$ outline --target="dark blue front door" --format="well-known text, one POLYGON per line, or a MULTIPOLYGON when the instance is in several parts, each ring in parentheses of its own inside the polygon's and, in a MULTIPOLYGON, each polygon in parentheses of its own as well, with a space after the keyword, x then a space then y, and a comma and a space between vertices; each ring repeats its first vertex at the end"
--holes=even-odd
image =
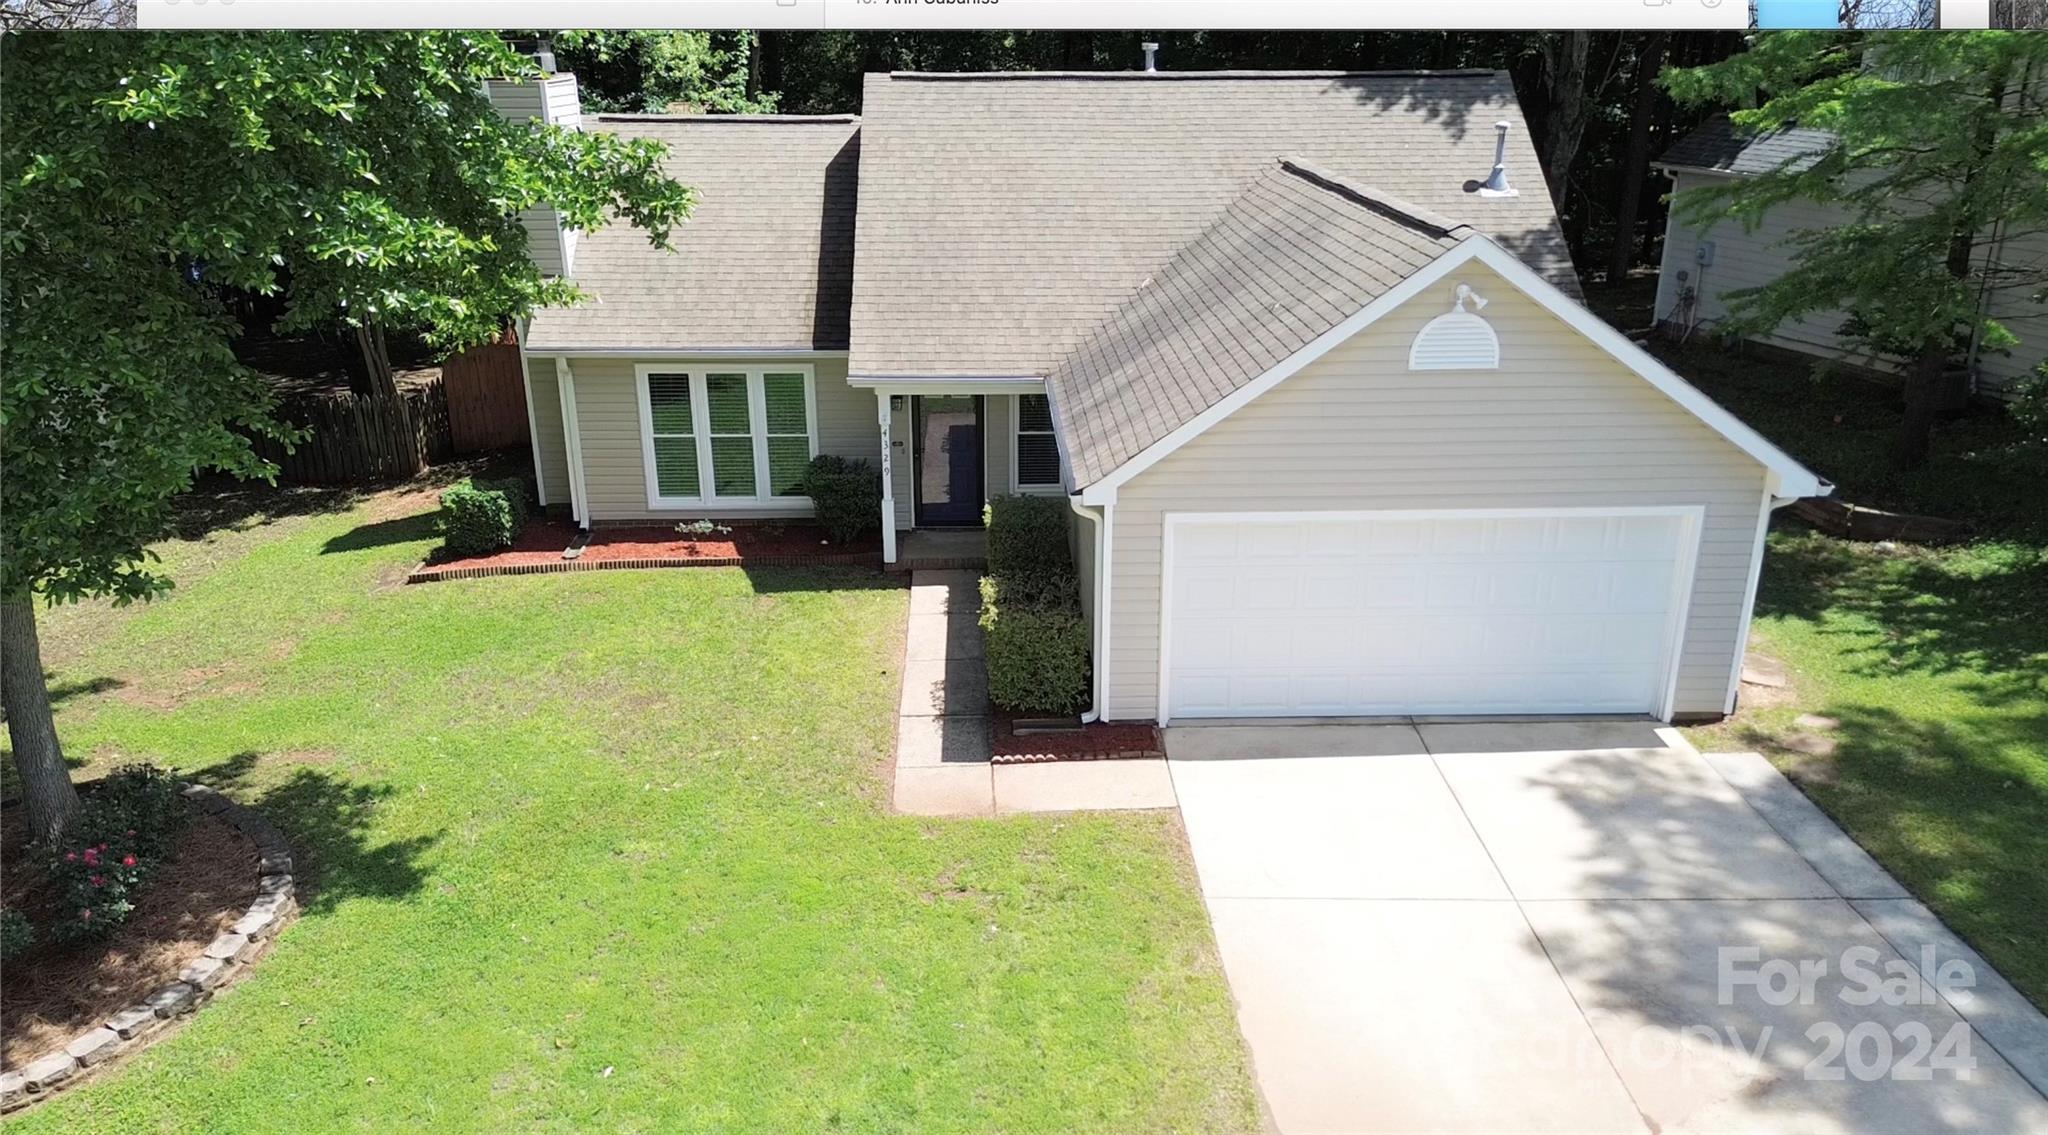
POLYGON ((915 470, 915 521, 918 527, 979 527, 982 521, 983 483, 982 397, 960 395, 914 396, 915 470))

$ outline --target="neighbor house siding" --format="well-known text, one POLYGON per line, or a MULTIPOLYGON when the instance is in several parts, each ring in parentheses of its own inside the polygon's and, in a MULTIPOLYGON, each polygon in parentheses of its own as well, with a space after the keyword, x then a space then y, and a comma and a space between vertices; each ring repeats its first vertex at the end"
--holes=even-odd
MULTIPOLYGON (((679 520, 705 515, 709 508, 649 509, 637 388, 636 359, 571 358, 590 517, 597 522, 644 519, 679 520)), ((879 452, 879 435, 872 392, 847 386, 845 358, 747 359, 745 366, 803 365, 813 368, 819 452, 875 461, 879 452)), ((683 371, 719 369, 718 361, 661 360, 658 365, 683 371)), ((728 508, 721 515, 744 516, 746 511, 728 508)))
MULTIPOLYGON (((1655 306, 1658 322, 1677 321, 1683 287, 1677 273, 1686 272, 1699 293, 1695 319, 1703 326, 1725 319, 1729 310, 1722 297, 1731 290, 1766 285, 1791 269, 1794 249, 1785 243, 1797 231, 1839 227, 1850 218, 1838 207, 1809 202, 1786 202, 1768 210, 1756 231, 1746 231, 1739 220, 1720 220, 1702 229, 1683 223, 1674 211, 1668 223, 1655 306), (1701 268, 1696 253, 1704 243, 1713 244, 1713 263, 1701 268)), ((2022 284, 1993 291, 1986 308, 2022 341, 2011 353, 1982 353, 1978 361, 1980 391, 2003 398, 2014 381, 2028 374, 2048 356, 2048 313, 2031 299, 2035 286, 2022 284)), ((1898 364, 1851 349, 1839 338, 1844 312, 1820 312, 1782 326, 1756 340, 1873 370, 1897 371, 1898 364)), ((2048 265, 2048 234, 2028 233, 2004 243, 1997 256, 2012 266, 2048 265)), ((1674 195, 1730 181, 1729 177, 1686 171, 1672 171, 1674 195)))
POLYGON ((1765 469, 1641 378, 1476 263, 1390 314, 1127 483, 1118 493, 1113 528, 1109 717, 1121 720, 1151 719, 1157 714, 1163 515, 1175 512, 1704 505, 1706 514, 1677 687, 1677 715, 1722 713, 1742 619, 1765 478, 1765 469), (1469 283, 1490 302, 1483 313, 1501 338, 1500 370, 1409 372, 1408 347, 1422 324, 1445 311, 1455 282, 1469 283))
POLYGON ((544 486, 548 507, 567 510, 570 505, 567 458, 559 391, 554 359, 546 357, 525 357, 525 361, 539 476, 544 486))

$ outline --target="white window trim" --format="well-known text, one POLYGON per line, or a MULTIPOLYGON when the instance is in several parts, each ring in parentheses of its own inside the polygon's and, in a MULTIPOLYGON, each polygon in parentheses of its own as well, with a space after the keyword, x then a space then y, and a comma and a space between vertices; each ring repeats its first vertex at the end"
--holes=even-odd
MULTIPOLYGON (((1028 486, 1022 483, 1019 476, 1019 455, 1021 431, 1021 399, 1028 395, 1016 394, 1011 396, 1009 440, 1009 486, 1014 493, 1026 495, 1064 495, 1064 485, 1056 472, 1054 481, 1028 486)), ((1058 444, 1056 430, 1047 429, 1044 434, 1055 439, 1056 453, 1058 444)), ((1048 397, 1048 412, 1050 415, 1050 401, 1048 397)), ((1042 431, 1032 431, 1034 436, 1042 431)))
POLYGON ((803 375, 808 446, 812 458, 819 453, 815 367, 806 363, 748 363, 737 365, 715 359, 635 364, 635 399, 638 410, 645 490, 648 510, 807 514, 813 509, 809 497, 773 495, 768 489, 767 432, 764 375, 770 373, 803 375), (746 376, 756 493, 750 497, 719 496, 712 493, 713 474, 706 374, 713 371, 723 374, 738 373, 746 376), (698 455, 699 492, 693 496, 663 496, 660 491, 655 455, 649 376, 655 374, 687 374, 691 398, 692 432, 698 455))

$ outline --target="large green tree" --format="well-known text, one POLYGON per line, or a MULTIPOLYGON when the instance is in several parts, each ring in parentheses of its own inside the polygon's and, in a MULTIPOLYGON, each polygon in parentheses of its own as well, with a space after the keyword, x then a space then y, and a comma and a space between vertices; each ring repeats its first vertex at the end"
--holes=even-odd
POLYGON ((489 35, 427 32, 370 35, 285 33, 26 34, 0 39, 7 81, 0 86, 0 458, 6 481, 0 532, 0 688, 32 829, 45 836, 59 831, 77 804, 53 723, 36 637, 35 602, 148 599, 168 587, 146 548, 165 528, 171 500, 204 468, 267 477, 247 435, 282 436, 263 379, 237 364, 228 344, 237 329, 220 300, 232 290, 285 296, 284 329, 332 322, 422 327, 432 343, 452 348, 487 339, 507 317, 578 298, 571 285, 543 278, 528 258, 517 211, 546 204, 585 231, 618 217, 661 245, 691 206, 691 191, 664 175, 657 143, 502 120, 483 93, 485 79, 530 74, 534 65, 489 35))
POLYGON ((1667 72, 1666 86, 1682 104, 1738 106, 1732 117, 1743 129, 1768 130, 1795 125, 1827 131, 1825 147, 1765 173, 1687 192, 1676 202, 1682 218, 1699 225, 1730 215, 1753 229, 1771 208, 1797 201, 1816 202, 1840 212, 1842 222, 1792 235, 1790 269, 1770 283, 1729 293, 1733 330, 1766 331, 1803 316, 1834 310, 1849 313, 1848 332, 1871 348, 1904 360, 1906 412, 1895 445, 1895 462, 1907 470, 1923 464, 1940 411, 1955 403, 1965 376, 1958 365, 1969 353, 2009 349, 2018 344, 2011 330, 1986 310, 1986 295, 2039 290, 2043 268, 2016 253, 2048 227, 2048 35, 1994 31, 1926 33, 1897 31, 1864 33, 1778 32, 1758 36, 1751 50, 1708 66, 1667 72))

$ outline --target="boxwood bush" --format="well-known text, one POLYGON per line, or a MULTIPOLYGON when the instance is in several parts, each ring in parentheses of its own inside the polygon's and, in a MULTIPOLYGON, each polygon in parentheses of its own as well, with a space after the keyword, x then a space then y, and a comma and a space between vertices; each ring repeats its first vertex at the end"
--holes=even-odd
POLYGON ((499 481, 464 480, 441 493, 441 526, 445 549, 451 554, 461 556, 485 554, 512 546, 526 518, 526 493, 523 479, 513 478, 499 481))
POLYGON ((986 511, 989 574, 981 582, 980 624, 986 636, 985 660, 992 702, 1011 712, 1068 715, 1085 708, 1088 698, 1091 634, 1079 603, 1079 585, 1068 541, 1069 507, 1060 497, 1010 496, 994 498, 986 511))
POLYGON ((879 529, 882 488, 879 470, 865 460, 852 460, 832 455, 822 455, 813 459, 799 484, 799 490, 812 499, 816 521, 834 544, 851 543, 870 531, 879 529))

